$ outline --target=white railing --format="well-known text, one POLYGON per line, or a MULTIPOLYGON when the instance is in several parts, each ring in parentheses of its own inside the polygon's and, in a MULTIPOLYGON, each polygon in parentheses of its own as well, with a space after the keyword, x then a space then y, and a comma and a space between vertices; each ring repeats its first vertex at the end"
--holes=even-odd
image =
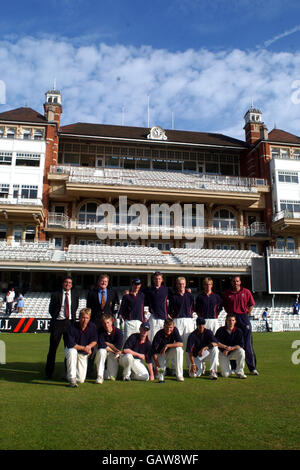
POLYGON ((8 137, 7 135, 5 136, 2 134, 0 134, 0 139, 11 140, 15 140, 32 141, 40 141, 45 140, 44 136, 38 136, 40 137, 34 136, 29 136, 25 138, 24 138, 22 134, 21 136, 10 134, 8 137))
POLYGON ((273 220, 274 222, 281 219, 286 218, 297 219, 299 218, 300 220, 300 212, 296 212, 286 209, 278 212, 274 215, 273 220))
POLYGON ((262 187, 267 185, 266 180, 258 178, 250 178, 234 176, 195 174, 179 172, 174 172, 147 170, 128 170, 120 169, 98 168, 75 167, 68 165, 50 166, 50 174, 69 175, 69 181, 76 182, 86 182, 90 184, 113 184, 143 186, 179 187, 193 189, 208 189, 234 191, 244 191, 257 192, 257 187, 262 187))
POLYGON ((281 249, 280 249, 273 247, 269 247, 268 246, 267 251, 268 256, 287 257, 299 257, 300 255, 300 253, 298 249, 288 249, 285 247, 281 249))
POLYGON ((37 198, 38 199, 22 198, 14 198, 7 197, 3 198, 0 198, 0 204, 19 205, 19 204, 24 205, 29 205, 42 206, 43 204, 41 199, 37 198))
POLYGON ((99 223, 92 221, 81 222, 75 219, 70 218, 64 214, 60 213, 49 213, 47 223, 47 228, 56 227, 61 227, 65 229, 90 230, 97 230, 105 232, 109 230, 121 232, 136 233, 140 232, 141 233, 158 232, 162 233, 169 231, 175 234, 180 232, 185 233, 189 233, 213 235, 241 236, 267 235, 268 232, 264 223, 256 222, 248 226, 237 228, 227 228, 205 227, 180 226, 168 226, 148 224, 136 225, 137 224, 99 223))
POLYGON ((64 214, 62 213, 49 213, 47 223, 48 227, 53 226, 59 226, 65 228, 71 228, 70 225, 70 218, 64 214))

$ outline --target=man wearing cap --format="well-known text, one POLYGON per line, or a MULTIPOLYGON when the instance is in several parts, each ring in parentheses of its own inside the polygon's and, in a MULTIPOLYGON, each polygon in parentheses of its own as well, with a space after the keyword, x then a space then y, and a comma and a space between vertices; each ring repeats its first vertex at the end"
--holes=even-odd
POLYGON ((230 360, 236 360, 235 373, 238 378, 245 379, 248 377, 244 374, 245 358, 244 343, 242 331, 236 327, 236 315, 231 313, 226 315, 225 326, 220 327, 217 331, 215 336, 218 341, 219 353, 219 361, 222 377, 228 377, 232 375, 230 360))
POLYGON ((159 381, 164 382, 164 376, 168 360, 171 360, 175 367, 176 376, 178 381, 184 381, 183 374, 183 342, 178 330, 175 326, 173 320, 169 318, 164 321, 164 327, 155 334, 152 344, 152 350, 153 358, 156 370, 161 372, 160 373, 159 381))
POLYGON ((256 356, 254 352, 253 346, 252 329, 249 317, 255 304, 253 297, 250 291, 241 285, 241 279, 238 275, 231 278, 231 288, 224 292, 223 297, 223 304, 224 308, 227 313, 236 313, 236 326, 241 329, 243 333, 245 353, 245 360, 251 375, 258 375, 258 372, 256 368, 256 356))
POLYGON ((189 373, 190 377, 200 377, 204 372, 204 361, 209 361, 210 365, 210 379, 217 379, 218 355, 218 342, 211 330, 205 328, 205 319, 198 317, 196 321, 197 329, 190 334, 188 338, 186 351, 189 355, 190 361, 190 369, 189 373))
POLYGON ((142 284, 140 278, 136 278, 132 281, 130 293, 123 295, 119 312, 119 317, 124 320, 124 336, 123 341, 125 342, 129 336, 135 333, 139 333, 141 323, 145 321, 144 310, 144 302, 145 296, 141 289, 142 284))
POLYGON ((96 354, 96 361, 97 375, 96 384, 102 384, 104 379, 115 381, 118 373, 119 359, 121 352, 123 341, 123 335, 122 331, 114 326, 114 317, 109 314, 104 314, 101 319, 102 328, 98 332, 98 350, 96 354), (105 364, 107 364, 107 368, 105 371, 105 364))
POLYGON ((145 296, 145 305, 149 306, 149 310, 151 314, 149 319, 150 327, 149 338, 152 342, 154 337, 159 330, 163 328, 164 322, 168 317, 168 302, 172 295, 172 293, 170 289, 164 285, 164 281, 163 276, 160 272, 155 272, 152 276, 152 285, 144 290, 145 296))
POLYGON ((219 314, 222 308, 222 300, 220 296, 213 291, 213 281, 211 277, 206 277, 203 281, 203 291, 197 296, 195 306, 195 310, 198 316, 206 319, 206 328, 210 329, 215 333, 219 326, 218 319, 219 314))
POLYGON ((131 380, 131 376, 134 380, 147 381, 150 379, 152 382, 154 379, 152 360, 151 343, 148 338, 148 335, 150 328, 149 322, 142 322, 139 329, 139 333, 135 333, 129 336, 124 345, 123 352, 118 363, 123 367, 123 380, 127 381, 131 380), (143 365, 145 360, 147 368, 143 365))

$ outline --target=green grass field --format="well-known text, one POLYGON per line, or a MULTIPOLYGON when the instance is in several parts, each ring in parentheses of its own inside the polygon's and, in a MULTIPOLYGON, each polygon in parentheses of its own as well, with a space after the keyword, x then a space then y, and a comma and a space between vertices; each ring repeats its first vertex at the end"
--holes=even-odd
POLYGON ((145 450, 260 449, 300 449, 299 411, 300 365, 294 365, 290 359, 294 351, 291 347, 294 340, 300 340, 300 332, 281 333, 258 333, 254 335, 254 345, 258 361, 259 376, 248 376, 247 380, 232 378, 210 381, 207 376, 196 379, 187 378, 181 383, 170 377, 165 384, 115 381, 97 385, 91 380, 71 390, 61 378, 63 371, 63 348, 61 344, 57 357, 57 365, 54 380, 50 381, 44 378, 44 366, 48 348, 49 335, 45 334, 1 334, 0 339, 6 343, 6 365, 0 365, 1 410, 0 423, 0 450, 64 450, 68 449, 95 450, 141 449, 145 450))

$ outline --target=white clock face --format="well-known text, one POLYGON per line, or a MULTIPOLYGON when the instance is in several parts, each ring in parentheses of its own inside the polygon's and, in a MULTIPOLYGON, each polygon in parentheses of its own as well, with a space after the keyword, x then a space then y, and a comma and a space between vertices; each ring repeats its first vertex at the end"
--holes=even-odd
POLYGON ((151 138, 156 139, 166 140, 168 138, 165 135, 165 131, 159 127, 157 126, 158 127, 153 127, 150 132, 150 133, 147 137, 151 139, 151 138))

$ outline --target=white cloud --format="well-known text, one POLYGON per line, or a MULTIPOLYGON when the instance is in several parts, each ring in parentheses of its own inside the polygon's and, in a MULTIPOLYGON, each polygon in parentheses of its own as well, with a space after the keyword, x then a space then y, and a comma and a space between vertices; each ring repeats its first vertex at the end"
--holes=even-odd
POLYGON ((77 122, 91 122, 121 124, 123 105, 125 109, 125 125, 147 126, 147 96, 150 95, 150 125, 157 124, 167 128, 171 126, 172 114, 174 112, 175 128, 180 129, 215 132, 223 132, 238 138, 244 138, 243 117, 253 98, 255 106, 261 109, 265 123, 271 129, 276 121, 277 127, 300 135, 299 123, 300 105, 293 102, 292 95, 295 91, 291 85, 300 78, 300 53, 276 53, 265 50, 247 51, 237 50, 212 52, 206 49, 198 50, 191 49, 176 53, 144 46, 140 48, 128 47, 121 45, 109 46, 104 43, 84 45, 68 40, 50 38, 38 39, 27 37, 17 40, 0 41, 0 78, 6 86, 6 105, 0 104, 0 111, 27 105, 42 113, 45 92, 52 87, 54 76, 63 98, 62 124, 77 122))

